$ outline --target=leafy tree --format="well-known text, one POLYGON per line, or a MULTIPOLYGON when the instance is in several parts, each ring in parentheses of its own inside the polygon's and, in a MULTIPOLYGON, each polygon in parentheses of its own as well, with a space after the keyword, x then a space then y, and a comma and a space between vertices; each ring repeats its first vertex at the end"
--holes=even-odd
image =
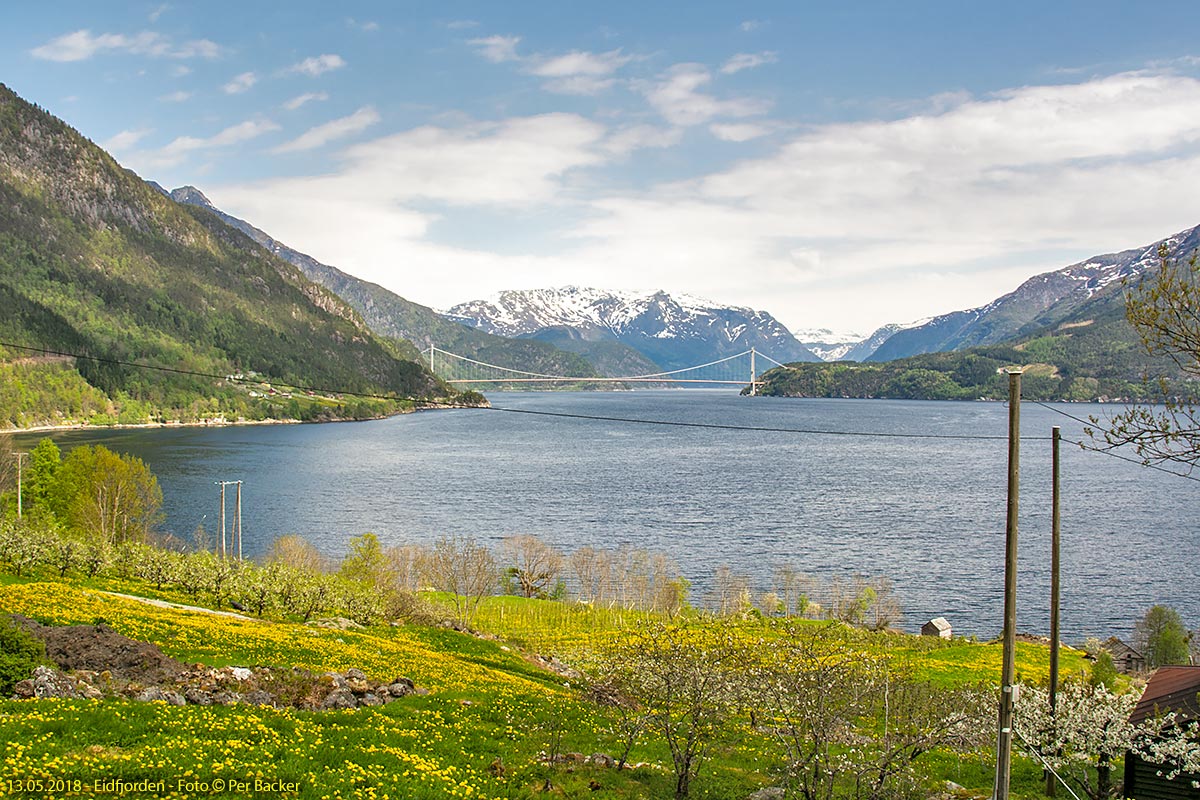
POLYGON ((1177 611, 1170 607, 1155 604, 1135 626, 1135 639, 1147 661, 1147 665, 1152 668, 1173 664, 1188 664, 1190 659, 1189 647, 1191 635, 1177 611))
POLYGON ((349 551, 343 559, 338 572, 339 576, 349 581, 365 583, 374 589, 384 589, 388 581, 388 560, 376 535, 369 532, 350 540, 349 551))
POLYGON ((76 530, 96 535, 111 545, 127 541, 144 542, 161 519, 162 492, 155 477, 139 458, 114 453, 103 446, 85 446, 72 449, 57 470, 49 495, 49 505, 57 518, 76 530))
POLYGON ((267 563, 277 563, 299 571, 310 573, 318 573, 323 571, 325 567, 325 559, 313 545, 299 535, 292 534, 276 538, 271 547, 266 559, 267 563))
POLYGON ((61 453, 54 441, 49 438, 42 438, 30 452, 28 464, 22 476, 24 504, 28 507, 33 507, 46 504, 53 489, 61 463, 61 453))
MULTIPOLYGON (((1164 356, 1176 366, 1179 377, 1187 381, 1200 380, 1200 267, 1195 253, 1185 261, 1174 258, 1165 243, 1159 249, 1160 268, 1143 276, 1130 290, 1126 298, 1126 317, 1139 335, 1143 349, 1152 356, 1164 356)), ((1108 446, 1132 445, 1145 463, 1180 462, 1193 469, 1200 461, 1200 408, 1192 391, 1163 375, 1156 382, 1160 406, 1136 406, 1103 422, 1096 418, 1091 421, 1101 431, 1088 430, 1093 437, 1102 436, 1108 446)))

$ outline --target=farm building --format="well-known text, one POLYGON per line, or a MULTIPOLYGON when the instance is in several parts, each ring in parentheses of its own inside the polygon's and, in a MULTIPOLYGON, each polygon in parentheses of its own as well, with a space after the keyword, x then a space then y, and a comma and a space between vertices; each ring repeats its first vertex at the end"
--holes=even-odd
MULTIPOLYGON (((1136 724, 1171 711, 1178 713, 1184 720, 1185 725, 1200 725, 1200 666, 1169 666, 1159 668, 1150 679, 1140 701, 1130 716, 1130 722, 1136 724)), ((1170 766, 1148 762, 1133 752, 1128 752, 1125 761, 1124 792, 1127 798, 1139 800, 1200 800, 1200 788, 1193 787, 1193 781, 1200 780, 1200 775, 1180 775, 1171 780, 1157 773, 1169 770, 1170 766)))
POLYGON ((1104 644, 1104 649, 1111 655, 1115 669, 1124 674, 1133 674, 1144 671, 1146 667, 1146 659, 1141 653, 1122 640, 1114 636, 1109 638, 1104 644))
POLYGON ((939 617, 930 620, 921 627, 921 635, 926 636, 934 636, 946 639, 952 638, 952 631, 950 623, 944 617, 939 617))

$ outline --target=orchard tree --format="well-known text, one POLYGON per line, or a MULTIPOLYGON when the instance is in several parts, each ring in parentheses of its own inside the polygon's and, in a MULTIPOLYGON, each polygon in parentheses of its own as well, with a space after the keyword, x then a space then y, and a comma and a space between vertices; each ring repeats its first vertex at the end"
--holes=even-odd
MULTIPOLYGON (((1195 252, 1186 261, 1174 256, 1164 243, 1159 250, 1160 265, 1157 270, 1144 275, 1131 287, 1126 297, 1126 317, 1139 336, 1144 350, 1151 356, 1164 357, 1173 362, 1184 381, 1200 381, 1200 268, 1195 252)), ((1144 463, 1180 462, 1193 470, 1200 461, 1200 407, 1193 392, 1162 376, 1157 381, 1156 390, 1162 405, 1133 407, 1106 420, 1093 417, 1087 433, 1111 446, 1132 445, 1144 463)))
POLYGON ((507 575, 515 582, 515 587, 523 597, 544 599, 554 595, 563 569, 564 557, 560 551, 535 536, 526 534, 508 537, 503 541, 501 549, 506 565, 507 575))
POLYGON ((1020 739, 1033 749, 1066 781, 1075 788, 1083 790, 1091 800, 1105 800, 1116 795, 1120 787, 1113 783, 1113 762, 1133 746, 1139 730, 1128 720, 1139 699, 1136 693, 1116 694, 1102 685, 1068 683, 1059 689, 1055 713, 1051 713, 1048 690, 1022 685, 1016 707, 1016 730, 1020 739))
POLYGON ((498 585, 499 573, 495 558, 487 547, 470 538, 448 535, 440 538, 426 555, 422 570, 429 584, 439 591, 449 594, 460 624, 467 628, 483 598, 493 593, 498 585))

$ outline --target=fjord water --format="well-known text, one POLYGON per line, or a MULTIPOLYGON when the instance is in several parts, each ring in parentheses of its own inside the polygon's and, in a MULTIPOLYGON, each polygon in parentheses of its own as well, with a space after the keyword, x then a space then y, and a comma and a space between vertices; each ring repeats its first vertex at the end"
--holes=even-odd
MULTIPOLYGON (((991 637, 1001 630, 1006 496, 1007 406, 993 403, 746 398, 730 391, 676 390, 584 393, 496 393, 489 397, 498 409, 675 422, 826 431, 830 434, 724 430, 477 410, 434 411, 360 423, 92 431, 55 434, 61 446, 95 442, 143 458, 162 482, 168 530, 186 541, 201 523, 211 535, 217 530, 218 480, 242 480, 245 555, 258 556, 281 534, 299 533, 332 557, 341 557, 350 538, 370 530, 386 544, 429 543, 448 532, 497 543, 508 535, 532 533, 562 548, 631 546, 667 552, 693 584, 693 598, 703 599, 718 564, 749 575, 766 591, 774 563, 790 562, 817 578, 861 573, 892 578, 911 631, 932 616, 946 616, 959 634, 991 637), (994 437, 990 439, 914 438, 840 435, 846 432, 994 437)), ((1200 485, 1063 443, 1062 449, 1063 633, 1069 642, 1091 635, 1125 635, 1153 603, 1173 604, 1193 624, 1200 618, 1200 535, 1196 514, 1200 485)), ((1049 409, 1022 404, 1019 630, 1047 633, 1050 548, 1050 431, 1060 424, 1065 439, 1081 440, 1083 425, 1049 409)), ((1075 418, 1107 414, 1109 406, 1056 405, 1075 418)))

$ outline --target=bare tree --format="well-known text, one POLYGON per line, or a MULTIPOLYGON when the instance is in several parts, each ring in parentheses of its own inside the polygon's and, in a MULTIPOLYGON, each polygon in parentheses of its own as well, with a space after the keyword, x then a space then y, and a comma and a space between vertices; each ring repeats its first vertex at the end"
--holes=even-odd
POLYGON ((775 590, 781 598, 784 616, 806 616, 811 599, 816 583, 812 577, 804 573, 792 564, 785 564, 776 565, 774 573, 775 590))
POLYGON ((748 575, 734 572, 728 565, 721 564, 714 572, 711 605, 713 612, 723 617, 742 616, 753 606, 750 588, 750 579, 748 575))
POLYGON ((506 568, 521 595, 527 598, 546 598, 554 594, 555 588, 560 579, 564 558, 561 552, 532 535, 525 534, 506 538, 502 544, 502 552, 506 568))
POLYGON ((294 534, 280 536, 274 540, 266 558, 266 563, 277 563, 307 573, 317 573, 325 571, 328 562, 315 547, 301 536, 294 534))
POLYGON ((1174 375, 1162 374, 1149 389, 1158 396, 1159 406, 1139 405, 1106 419, 1091 418, 1092 426, 1085 431, 1095 439, 1102 439, 1108 448, 1131 444, 1145 464, 1175 462, 1187 465, 1189 472, 1200 463, 1200 403, 1195 396, 1194 382, 1200 378, 1200 265, 1194 252, 1186 261, 1172 253, 1165 243, 1159 249, 1159 268, 1143 275, 1130 287, 1126 297, 1126 317, 1140 337, 1143 349, 1148 355, 1164 358, 1174 365, 1174 375))
POLYGON ((450 595, 460 624, 468 626, 482 599, 495 591, 499 577, 496 561, 490 550, 472 539, 450 535, 440 538, 429 552, 425 561, 423 570, 430 584, 436 589, 450 595))

